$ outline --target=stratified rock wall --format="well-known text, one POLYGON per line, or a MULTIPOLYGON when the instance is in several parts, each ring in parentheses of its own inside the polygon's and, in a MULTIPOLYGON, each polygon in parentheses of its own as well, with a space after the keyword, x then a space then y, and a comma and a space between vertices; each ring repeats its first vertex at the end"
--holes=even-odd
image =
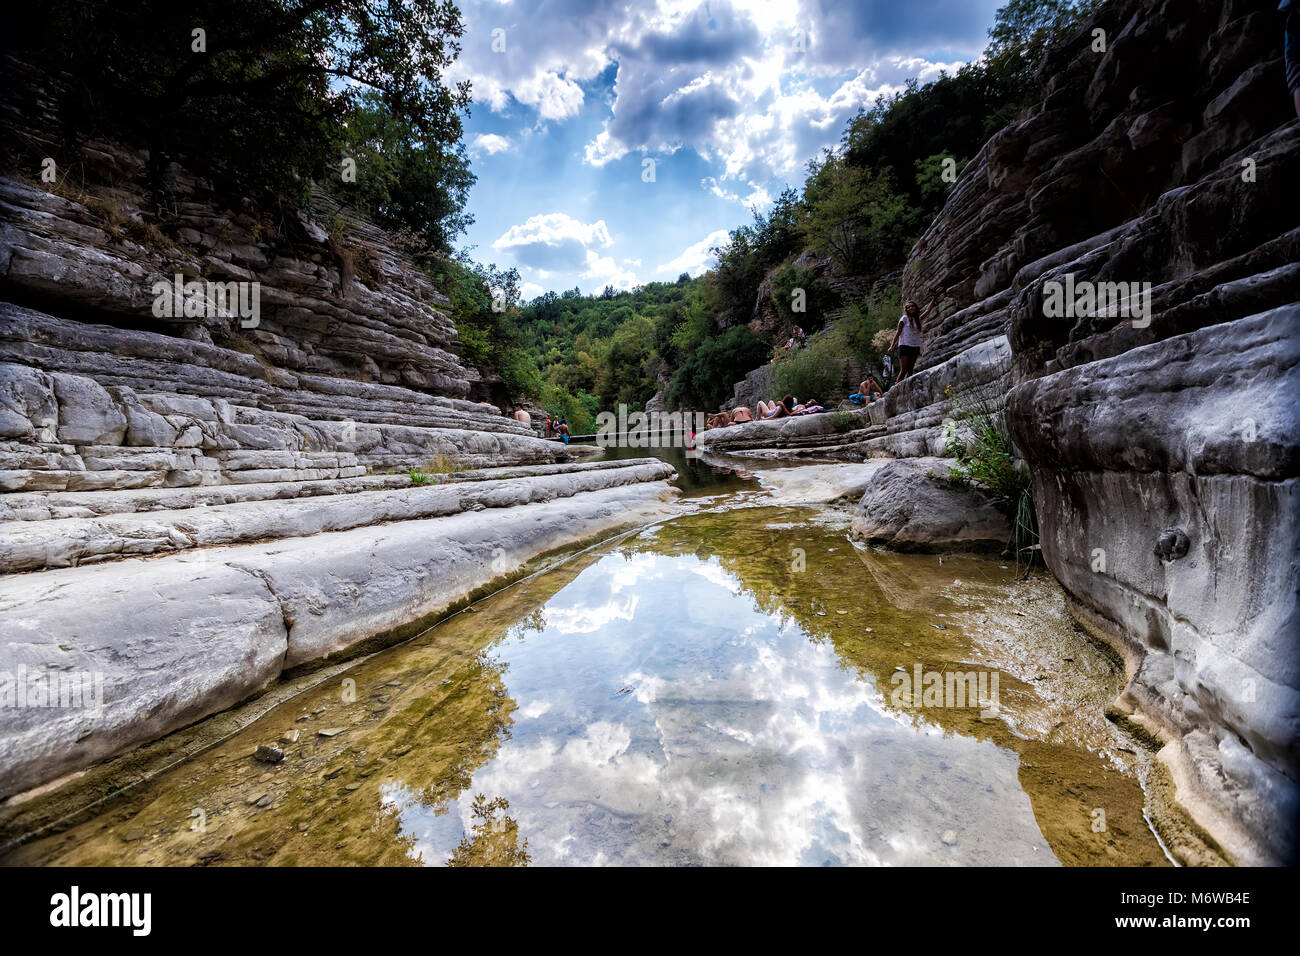
POLYGON ((1032 477, 1045 561, 1071 594, 1080 618, 1124 649, 1134 674, 1118 706, 1171 742, 1165 753, 1184 803, 1237 860, 1295 859, 1300 805, 1300 624, 1296 617, 1300 523, 1300 305, 1300 133, 1282 82, 1280 21, 1269 2, 1166 2, 1115 0, 1043 62, 1042 101, 993 138, 958 180, 948 205, 914 249, 903 291, 912 298, 940 293, 948 315, 929 328, 923 368, 935 371, 975 343, 1005 333, 1012 349, 1006 420, 1032 477), (1144 315, 1046 315, 1047 282, 1064 283, 1150 282, 1150 311, 1144 315), (1105 54, 1090 50, 1097 28, 1108 37, 1105 54))
MULTIPOLYGON (((1039 70, 1040 100, 988 142, 955 182, 946 205, 914 248, 903 274, 903 297, 937 301, 915 375, 860 412, 708 431, 697 438, 703 448, 747 454, 919 457, 945 454, 945 427, 958 397, 1002 414, 1032 481, 1045 561, 1069 592, 1080 620, 1125 651, 1133 678, 1116 708, 1163 738, 1180 800, 1231 856, 1240 861, 1295 860, 1300 840, 1300 624, 1297 620, 1300 453, 1300 132, 1284 82, 1281 19, 1272 0, 1110 0, 1046 57, 1039 70), (1149 282, 1140 313, 1103 313, 1085 306, 1057 317, 1044 308, 1053 287, 1149 282)), ((880 540, 902 527, 878 507, 859 516, 880 540)))
POLYGON ((25 145, 0 172, 0 491, 80 491, 351 478, 369 471, 424 468, 433 458, 470 467, 567 460, 575 453, 539 438, 492 406, 466 400, 481 376, 462 362, 448 301, 384 232, 317 189, 309 209, 297 210, 268 197, 233 201, 202 176, 174 163, 165 170, 166 211, 154 217, 147 153, 119 143, 91 140, 69 146, 60 122, 58 78, 39 76, 19 61, 2 58, 0 78, 25 93, 6 100, 0 119, 6 135, 25 145), (157 283, 173 283, 181 281, 255 284, 258 315, 174 315, 158 306, 157 283), (41 153, 59 157, 56 182, 42 180, 41 153))

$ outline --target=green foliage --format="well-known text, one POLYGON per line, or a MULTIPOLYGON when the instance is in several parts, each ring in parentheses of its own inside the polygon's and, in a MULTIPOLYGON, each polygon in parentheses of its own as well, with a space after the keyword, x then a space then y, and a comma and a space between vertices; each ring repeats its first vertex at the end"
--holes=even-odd
POLYGON ((450 298, 464 357, 477 366, 496 369, 512 398, 521 399, 535 397, 541 389, 541 378, 524 345, 518 330, 519 275, 517 269, 500 270, 493 264, 485 266, 463 257, 434 260, 425 267, 439 288, 450 298))
POLYGON ((806 332, 813 332, 824 325, 827 312, 839 305, 839 298, 831 289, 823 278, 813 269, 797 266, 792 263, 775 272, 771 278, 772 298, 779 316, 800 326, 806 332), (802 311, 794 311, 798 291, 802 292, 802 311))
POLYGON ((378 94, 370 90, 362 96, 342 132, 341 154, 355 161, 358 170, 355 182, 330 183, 330 191, 393 232, 402 248, 422 263, 448 251, 451 242, 473 222, 472 217, 463 212, 468 193, 475 180, 462 143, 450 144, 424 138, 412 122, 389 111, 378 94))
POLYGON ((777 390, 783 394, 793 394, 801 403, 814 399, 825 403, 833 393, 842 391, 846 379, 848 357, 843 335, 837 328, 810 339, 807 346, 794 352, 776 365, 775 376, 777 390))
POLYGON ((596 431, 595 416, 600 409, 592 406, 597 404, 595 397, 585 392, 574 395, 563 389, 552 385, 544 385, 537 400, 547 412, 556 418, 563 417, 568 423, 571 434, 592 434, 596 431))
POLYGON ((718 335, 705 338, 693 347, 673 376, 667 392, 668 407, 712 407, 720 404, 730 395, 735 382, 765 361, 769 353, 769 347, 746 326, 735 326, 718 335))
POLYGON ((915 179, 922 203, 926 207, 941 208, 953 183, 944 179, 945 163, 951 159, 953 163, 948 167, 958 176, 969 162, 968 158, 959 160, 944 154, 935 154, 916 161, 915 168, 915 179))
POLYGON ((879 334, 883 330, 893 330, 901 313, 900 291, 897 284, 891 284, 854 303, 846 327, 846 345, 849 353, 872 370, 878 370, 886 347, 879 343, 879 334))
POLYGON ((947 453, 958 460, 958 465, 950 468, 950 478, 962 484, 978 486, 992 492, 1004 501, 1008 508, 1015 507, 1028 488, 1028 477, 1014 466, 1014 449, 1001 414, 994 410, 994 396, 990 394, 955 395, 950 385, 945 391, 953 409, 953 419, 946 425, 944 437, 947 453))
POLYGON ((851 165, 833 153, 809 164, 810 175, 805 185, 805 203, 809 212, 803 224, 803 234, 809 248, 819 254, 833 258, 844 273, 856 275, 879 274, 888 271, 905 257, 919 231, 920 220, 905 196, 895 191, 891 172, 851 165))
POLYGON ((1031 91, 1034 71, 1050 47, 1100 5, 1101 0, 1010 0, 995 14, 995 24, 989 31, 990 43, 984 54, 991 70, 1006 77, 1018 88, 1027 92, 1031 91))
POLYGON ((719 263, 710 276, 716 290, 718 312, 727 322, 748 321, 757 289, 770 269, 799 252, 802 246, 799 224, 803 215, 802 204, 797 191, 787 188, 773 202, 771 209, 765 215, 753 208, 753 224, 739 227, 731 231, 727 240, 712 250, 719 263))
MULTIPOLYGON (((19 45, 36 64, 57 73, 74 64, 78 75, 60 104, 65 125, 83 135, 103 135, 148 149, 155 197, 166 205, 164 171, 170 160, 180 160, 245 194, 259 188, 302 205, 312 181, 340 182, 340 129, 379 102, 388 116, 400 117, 431 156, 453 150, 462 133, 461 117, 469 103, 469 84, 445 85, 442 77, 457 55, 464 26, 452 0, 411 0, 402 3, 365 0, 314 0, 310 3, 286 3, 275 0, 142 0, 132 3, 85 3, 80 0, 47 0, 12 25, 19 45), (195 52, 191 30, 205 25, 205 51, 195 52)), ((429 219, 423 212, 411 226, 419 230, 429 219)), ((368 174, 359 164, 358 180, 368 174)))

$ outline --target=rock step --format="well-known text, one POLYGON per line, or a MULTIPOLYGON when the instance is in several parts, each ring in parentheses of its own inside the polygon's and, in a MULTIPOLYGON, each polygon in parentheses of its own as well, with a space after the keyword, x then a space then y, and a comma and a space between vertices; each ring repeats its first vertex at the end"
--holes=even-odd
POLYGON ((88 377, 103 386, 128 388, 140 393, 180 394, 250 407, 335 420, 371 421, 531 434, 531 430, 487 405, 433 395, 416 390, 267 367, 250 354, 156 333, 61 319, 8 303, 0 303, 0 362, 88 377))
POLYGON ((1007 336, 999 335, 980 342, 892 387, 880 401, 847 413, 827 413, 751 423, 704 431, 695 440, 702 449, 737 454, 753 454, 757 451, 786 452, 801 455, 827 455, 862 452, 864 457, 899 457, 941 454, 943 421, 951 416, 951 397, 965 395, 973 401, 989 405, 992 411, 1000 410, 1011 376, 1011 354, 1007 336))
POLYGON ((676 473, 671 465, 653 459, 602 468, 519 477, 489 477, 478 480, 286 500, 252 500, 210 506, 156 511, 143 515, 133 513, 0 523, 0 574, 69 567, 111 559, 186 550, 192 548, 299 537, 389 522, 432 518, 489 508, 505 508, 625 485, 666 480, 676 473))
POLYGON ((363 474, 365 469, 423 468, 433 458, 446 456, 465 468, 572 460, 593 451, 541 440, 526 427, 498 415, 491 428, 476 428, 477 419, 462 421, 463 427, 370 423, 344 419, 324 421, 249 406, 217 398, 171 393, 138 392, 128 386, 104 384, 89 376, 0 362, 0 491, 68 491, 209 485, 225 483, 346 478, 363 474))
MULTIPOLYGON (((222 505, 245 501, 279 500, 411 487, 411 481, 407 474, 391 474, 331 480, 280 481, 199 487, 150 487, 120 491, 108 490, 83 492, 41 491, 0 495, 0 522, 45 520, 113 514, 143 513, 222 505)), ((489 468, 429 475, 429 485, 520 477, 562 474, 653 463, 658 459, 645 458, 619 461, 539 464, 489 468)))

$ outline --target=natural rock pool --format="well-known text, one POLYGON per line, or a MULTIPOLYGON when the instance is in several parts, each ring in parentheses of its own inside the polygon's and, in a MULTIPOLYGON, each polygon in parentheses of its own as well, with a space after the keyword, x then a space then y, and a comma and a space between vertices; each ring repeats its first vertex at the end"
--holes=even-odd
POLYGON ((1151 755, 1102 716, 1122 684, 1121 668, 1070 624, 1058 585, 1043 574, 1024 580, 997 559, 884 554, 856 548, 845 538, 843 517, 800 508, 740 507, 689 514, 612 542, 499 592, 403 645, 376 654, 276 707, 224 742, 101 804, 92 818, 19 847, 3 862, 50 864, 1009 864, 1167 864, 1144 810, 1151 755), (972 700, 927 694, 929 674, 972 674, 972 700), (268 765, 252 753, 278 741, 285 759, 268 765))

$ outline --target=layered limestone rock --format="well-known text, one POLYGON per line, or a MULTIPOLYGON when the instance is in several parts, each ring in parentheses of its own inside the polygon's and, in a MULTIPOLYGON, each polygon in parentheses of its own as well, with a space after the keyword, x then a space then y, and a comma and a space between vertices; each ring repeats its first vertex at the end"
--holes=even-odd
MULTIPOLYGON (((0 169, 0 561, 0 798, 43 784, 255 696, 287 671, 411 636, 480 590, 517 577, 529 561, 664 513, 673 469, 656 459, 576 464, 597 450, 543 439, 475 396, 488 394, 479 372, 463 363, 448 301, 384 232, 318 191, 307 210, 270 200, 232 200, 199 174, 173 164, 165 170, 166 213, 154 216, 144 152, 97 140, 68 147, 56 108, 58 83, 50 79, 29 96, 10 98, 0 116, 10 143, 60 158, 61 179, 45 184, 38 167, 0 169), (240 305, 259 303, 255 314, 176 309, 175 277, 187 283, 239 283, 240 305), (48 693, 76 692, 70 706, 49 706, 48 693)), ((4 58, 0 79, 13 79, 15 63, 4 58)))
MULTIPOLYGON (((95 565, 0 577, 0 616, 5 622, 0 659, 7 674, 38 678, 43 689, 87 674, 93 679, 78 707, 14 706, 0 708, 0 798, 33 787, 156 738, 258 693, 289 669, 412 636, 477 591, 509 580, 536 556, 664 515, 671 497, 661 461, 638 461, 587 473, 597 479, 583 484, 569 475, 542 479, 551 485, 539 492, 535 478, 473 483, 474 493, 433 507, 433 517, 376 525, 319 533, 319 522, 293 529, 303 534, 259 544, 188 549, 149 560, 130 558, 95 565)), ((363 508, 363 494, 345 496, 351 505, 363 508)), ((372 505, 396 504, 386 491, 372 505)))
MULTIPOLYGON (((1296 480, 1300 475, 1295 348, 1300 329, 1300 231, 1294 194, 1300 178, 1300 129, 1283 81, 1280 19, 1269 0, 1108 1, 1046 57, 1039 69, 1040 100, 988 142, 959 176, 944 208, 916 245, 903 272, 903 297, 937 301, 915 375, 843 426, 797 420, 708 431, 698 441, 707 448, 752 455, 926 456, 939 454, 953 395, 979 395, 1004 419, 1032 482, 1045 562, 1067 588, 1082 622, 1126 652, 1132 680, 1115 714, 1159 735, 1182 802, 1231 857, 1242 862, 1295 860, 1300 842, 1300 733, 1296 480), (1066 288, 1104 292, 1106 282, 1138 310, 1101 310, 1077 298, 1063 314, 1046 306, 1066 288)), ((859 520, 880 520, 869 491, 859 520)))

